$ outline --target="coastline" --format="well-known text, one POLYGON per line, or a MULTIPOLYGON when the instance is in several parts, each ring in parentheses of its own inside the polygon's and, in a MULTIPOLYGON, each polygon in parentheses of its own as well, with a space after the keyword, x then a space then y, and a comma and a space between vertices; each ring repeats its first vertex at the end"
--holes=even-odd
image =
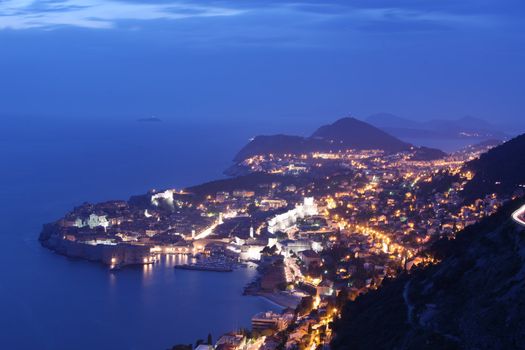
POLYGON ((291 309, 295 309, 300 302, 300 298, 289 295, 284 295, 281 293, 276 292, 272 293, 259 293, 255 295, 265 299, 274 305, 275 305, 284 309, 290 308, 291 309))
POLYGON ((263 299, 271 304, 283 309, 283 310, 287 308, 287 306, 285 305, 280 304, 272 299, 271 297, 264 295, 252 295, 259 297, 263 299))

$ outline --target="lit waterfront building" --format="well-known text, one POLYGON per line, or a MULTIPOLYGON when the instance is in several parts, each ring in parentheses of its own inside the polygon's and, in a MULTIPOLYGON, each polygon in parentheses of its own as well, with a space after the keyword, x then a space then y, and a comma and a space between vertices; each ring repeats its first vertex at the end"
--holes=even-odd
POLYGON ((293 315, 284 314, 283 315, 269 311, 267 312, 263 312, 259 313, 252 317, 252 330, 258 330, 273 329, 279 331, 284 329, 288 326, 292 319, 293 315))

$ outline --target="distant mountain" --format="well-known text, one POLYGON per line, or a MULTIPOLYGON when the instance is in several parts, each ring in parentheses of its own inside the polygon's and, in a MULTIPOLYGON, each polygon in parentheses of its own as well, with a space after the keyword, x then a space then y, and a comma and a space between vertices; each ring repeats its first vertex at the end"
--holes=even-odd
POLYGON ((380 113, 369 116, 365 121, 397 137, 404 138, 422 138, 445 139, 456 139, 473 138, 482 139, 493 138, 504 139, 509 136, 497 126, 482 119, 469 116, 454 120, 440 119, 418 122, 387 113, 380 113))
POLYGON ((410 274, 404 274, 394 280, 387 280, 378 290, 370 292, 345 305, 342 317, 335 325, 336 336, 331 345, 333 350, 354 349, 408 349, 420 350, 439 349, 525 349, 525 230, 510 220, 512 212, 525 203, 522 199, 505 204, 497 213, 458 233, 455 240, 441 240, 434 244, 427 253, 442 260, 438 264, 424 268, 418 268, 410 274))
POLYGON ((388 127, 416 128, 416 129, 421 127, 420 123, 409 119, 397 116, 393 114, 387 113, 379 113, 371 115, 365 121, 379 128, 388 127))
POLYGON ((516 191, 525 189, 525 133, 515 138, 496 147, 481 155, 479 159, 474 160, 466 164, 466 168, 473 171, 476 176, 464 187, 464 195, 468 198, 478 198, 488 194, 495 193, 505 195, 511 195, 516 191))
POLYGON ((477 131, 490 132, 491 130, 495 131, 497 128, 496 126, 482 119, 469 116, 467 116, 462 118, 454 120, 440 119, 432 120, 420 123, 425 127, 431 129, 443 131, 449 130, 458 131, 473 132, 477 131))
POLYGON ((324 140, 331 143, 339 144, 346 148, 361 149, 379 149, 391 152, 396 152, 410 149, 411 145, 375 127, 368 123, 352 118, 342 118, 332 124, 323 126, 313 133, 312 138, 324 140))
MULTIPOLYGON (((394 137, 383 131, 367 123, 353 118, 344 118, 337 121, 332 124, 323 126, 318 129, 309 137, 304 137, 284 135, 258 136, 240 150, 233 160, 239 162, 254 155, 263 154, 272 154, 299 153, 317 151, 335 151, 349 149, 379 149, 388 152, 397 152, 406 150, 410 150, 413 146, 394 137)), ((445 155, 441 152, 436 152, 441 157, 445 155)))

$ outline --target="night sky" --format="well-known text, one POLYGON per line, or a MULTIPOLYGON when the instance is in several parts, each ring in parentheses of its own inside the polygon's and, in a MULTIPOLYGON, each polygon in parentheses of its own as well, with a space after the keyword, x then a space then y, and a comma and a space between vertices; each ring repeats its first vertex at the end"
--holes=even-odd
POLYGON ((27 0, 0 0, 0 118, 25 115, 76 118, 136 118, 154 115, 161 118, 203 122, 255 120, 279 123, 282 119, 320 124, 348 114, 364 118, 373 113, 388 112, 412 119, 457 118, 469 115, 500 123, 524 125, 525 35, 525 2, 521 0, 452 0, 430 1, 415 0, 273 1, 203 1, 27 0))

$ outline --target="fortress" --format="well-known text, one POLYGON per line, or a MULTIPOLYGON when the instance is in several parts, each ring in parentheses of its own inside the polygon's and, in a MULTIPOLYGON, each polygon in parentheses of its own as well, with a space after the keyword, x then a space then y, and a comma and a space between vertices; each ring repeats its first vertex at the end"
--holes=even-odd
POLYGON ((318 210, 313 197, 305 197, 303 203, 298 205, 293 209, 286 212, 278 215, 274 217, 268 221, 268 231, 273 234, 279 231, 285 231, 292 227, 296 224, 297 220, 309 216, 318 215, 318 210))

